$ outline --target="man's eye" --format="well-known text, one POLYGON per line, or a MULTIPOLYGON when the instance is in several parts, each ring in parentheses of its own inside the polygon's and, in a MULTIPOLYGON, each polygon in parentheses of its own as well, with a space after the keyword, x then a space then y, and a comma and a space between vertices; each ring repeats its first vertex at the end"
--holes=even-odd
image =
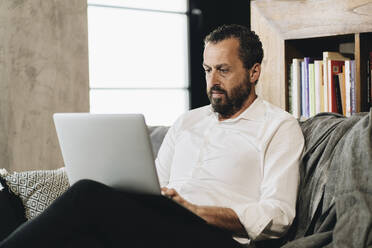
POLYGON ((205 73, 209 73, 211 70, 212 69, 204 69, 205 73))
POLYGON ((219 71, 223 73, 226 73, 230 70, 226 69, 219 69, 219 71))

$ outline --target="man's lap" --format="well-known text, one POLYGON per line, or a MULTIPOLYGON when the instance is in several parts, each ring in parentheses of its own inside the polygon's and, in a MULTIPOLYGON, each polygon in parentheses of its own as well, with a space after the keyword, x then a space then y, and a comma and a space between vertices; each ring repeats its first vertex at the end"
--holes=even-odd
MULTIPOLYGON (((118 229, 118 232, 122 231, 124 240, 126 235, 137 236, 137 238, 156 237, 169 240, 160 243, 165 244, 176 242, 191 243, 199 241, 206 244, 211 243, 225 243, 237 244, 231 237, 231 233, 227 231, 208 224, 201 218, 182 206, 167 197, 160 195, 152 195, 135 193, 116 190, 99 183, 88 180, 83 180, 72 186, 73 190, 78 190, 83 196, 85 205, 90 205, 98 201, 99 206, 96 209, 104 212, 100 213, 112 220, 105 223, 110 223, 118 229)), ((93 220, 98 216, 92 216, 93 220)))

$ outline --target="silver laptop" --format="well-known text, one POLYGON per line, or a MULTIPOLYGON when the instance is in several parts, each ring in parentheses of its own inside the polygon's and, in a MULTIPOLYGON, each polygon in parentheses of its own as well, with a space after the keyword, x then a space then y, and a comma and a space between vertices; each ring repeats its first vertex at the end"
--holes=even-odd
POLYGON ((153 154, 147 127, 145 123, 144 116, 140 114, 100 114, 78 113, 56 113, 53 117, 68 179, 71 185, 81 179, 92 179, 112 187, 132 192, 152 194, 160 194, 160 187, 156 171, 153 154))

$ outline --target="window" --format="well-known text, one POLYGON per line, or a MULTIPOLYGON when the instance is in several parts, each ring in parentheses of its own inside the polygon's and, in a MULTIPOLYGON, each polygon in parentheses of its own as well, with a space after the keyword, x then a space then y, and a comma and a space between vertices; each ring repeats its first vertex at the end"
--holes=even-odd
POLYGON ((159 0, 155 1, 151 0, 102 0, 98 1, 88 0, 89 67, 90 87, 90 112, 95 113, 144 113, 148 125, 171 125, 179 115, 189 109, 189 85, 187 19, 187 0, 159 0))

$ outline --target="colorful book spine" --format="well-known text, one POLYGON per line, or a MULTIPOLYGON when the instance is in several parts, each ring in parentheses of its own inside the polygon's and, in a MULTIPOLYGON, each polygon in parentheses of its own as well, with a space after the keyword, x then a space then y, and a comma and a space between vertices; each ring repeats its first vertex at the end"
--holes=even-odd
POLYGON ((309 83, 309 115, 310 117, 315 115, 316 111, 316 104, 315 85, 315 72, 314 63, 309 63, 308 67, 309 83))
POLYGON ((292 69, 292 113, 295 118, 300 118, 301 116, 301 66, 301 59, 294 58, 292 61, 293 68, 292 69))
POLYGON ((305 79, 304 77, 305 81, 304 85, 305 87, 305 105, 306 103, 305 112, 305 117, 310 117, 310 100, 309 77, 309 65, 311 61, 312 60, 308 57, 305 57, 304 59, 305 67, 304 65, 305 73, 304 72, 305 79))
POLYGON ((335 92, 334 77, 332 76, 336 75, 342 71, 342 66, 344 65, 344 61, 333 60, 329 60, 328 63, 328 93, 329 111, 337 113, 336 97, 335 92))
POLYGON ((351 68, 351 61, 347 60, 346 62, 345 60, 345 111, 346 109, 345 114, 348 117, 350 117, 352 112, 351 107, 351 68))
POLYGON ((341 94, 342 108, 342 113, 345 117, 346 115, 346 100, 345 83, 345 66, 343 66, 342 69, 342 73, 338 74, 339 76, 339 81, 341 94))
POLYGON ((323 71, 323 61, 321 60, 315 60, 314 63, 314 67, 315 89, 316 114, 321 113, 319 112, 324 112, 324 94, 323 71))
POLYGON ((343 65, 342 73, 339 73, 338 76, 338 80, 340 91, 340 100, 342 108, 342 112, 341 113, 339 107, 338 109, 340 114, 346 116, 346 112, 345 97, 345 86, 344 67, 343 65))
POLYGON ((291 89, 289 90, 288 91, 288 112, 292 114, 293 114, 292 103, 293 99, 292 98, 292 92, 293 76, 293 63, 291 63, 289 69, 289 76, 288 85, 288 89, 291 89))
POLYGON ((305 77, 306 79, 305 70, 305 62, 303 61, 301 61, 301 116, 307 117, 306 116, 306 92, 306 85, 305 87, 306 82, 305 77))
POLYGON ((329 112, 328 101, 328 56, 327 52, 323 52, 323 92, 324 110, 325 112, 329 112))
POLYGON ((341 53, 337 52, 324 51, 323 54, 323 71, 324 91, 324 99, 325 111, 331 112, 330 105, 330 100, 328 99, 329 95, 329 91, 328 86, 329 86, 329 82, 328 77, 329 79, 328 65, 328 61, 331 60, 346 60, 349 58, 344 57, 341 53))
POLYGON ((341 94, 340 83, 339 76, 341 73, 337 74, 334 74, 332 75, 335 93, 334 97, 335 99, 335 111, 333 111, 333 112, 341 114, 343 113, 342 104, 341 94))
POLYGON ((351 62, 351 71, 350 75, 351 89, 351 114, 355 114, 356 112, 356 105, 357 107, 356 99, 356 95, 355 78, 355 70, 356 72, 355 62, 353 59, 351 62))

